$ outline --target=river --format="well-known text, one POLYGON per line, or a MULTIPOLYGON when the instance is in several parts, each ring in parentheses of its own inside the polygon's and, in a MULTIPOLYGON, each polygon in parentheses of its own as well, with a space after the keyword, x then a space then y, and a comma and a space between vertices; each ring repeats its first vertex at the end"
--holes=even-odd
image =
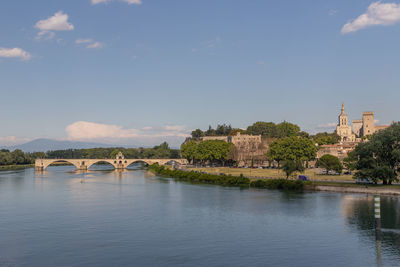
POLYGON ((231 188, 216 186, 184 183, 155 176, 140 168, 121 172, 109 170, 104 166, 96 166, 94 170, 83 173, 74 172, 71 166, 50 167, 43 173, 35 173, 33 169, 0 172, 0 266, 400 266, 400 197, 382 197, 382 216, 383 240, 381 244, 375 242, 373 197, 361 194, 344 194, 321 192, 293 193, 265 190, 231 188))

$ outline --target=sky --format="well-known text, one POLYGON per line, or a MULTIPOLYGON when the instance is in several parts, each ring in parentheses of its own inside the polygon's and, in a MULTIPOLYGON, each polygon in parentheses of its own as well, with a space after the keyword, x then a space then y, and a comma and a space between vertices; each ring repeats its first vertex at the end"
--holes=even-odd
POLYGON ((0 145, 14 145, 38 138, 136 145, 154 145, 166 141, 177 147, 193 129, 225 123, 242 129, 257 121, 288 121, 298 124, 302 130, 310 132, 333 131, 343 101, 350 119, 360 119, 362 111, 374 111, 376 120, 383 125, 399 119, 400 77, 400 1, 330 0, 275 1, 263 0, 201 0, 1 0, 0 8, 0 145))

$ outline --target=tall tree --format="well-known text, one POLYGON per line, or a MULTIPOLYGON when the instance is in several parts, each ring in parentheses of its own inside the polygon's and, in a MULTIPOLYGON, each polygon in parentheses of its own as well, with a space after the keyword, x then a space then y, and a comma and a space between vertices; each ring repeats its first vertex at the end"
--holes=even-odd
POLYGON ((297 136, 298 135, 300 131, 300 127, 294 124, 285 121, 276 125, 277 132, 277 136, 275 137, 282 138, 286 137, 297 136))
POLYGON ((326 170, 326 174, 328 174, 331 170, 335 171, 340 174, 342 172, 343 168, 343 166, 338 157, 328 154, 326 154, 319 158, 317 162, 317 167, 322 168, 326 170))
POLYGON ((380 180, 382 180, 383 184, 392 184, 393 181, 397 181, 400 173, 400 122, 392 124, 388 129, 377 132, 371 136, 368 142, 360 143, 355 149, 354 155, 357 160, 355 164, 357 171, 354 177, 368 179, 376 183, 380 180))
POLYGON ((271 122, 264 122, 261 121, 257 122, 247 128, 247 133, 254 135, 261 135, 265 137, 269 137, 272 138, 277 137, 277 127, 275 123, 271 122))
POLYGON ((183 145, 182 143, 181 149, 182 157, 188 160, 189 162, 194 163, 194 160, 198 158, 198 144, 196 141, 192 140, 185 142, 183 145))
POLYGON ((298 160, 303 162, 312 160, 315 158, 317 149, 311 140, 305 138, 293 136, 292 137, 288 137, 278 140, 271 144, 267 156, 269 159, 277 161, 278 163, 283 160, 285 161, 290 160, 296 161, 298 160))

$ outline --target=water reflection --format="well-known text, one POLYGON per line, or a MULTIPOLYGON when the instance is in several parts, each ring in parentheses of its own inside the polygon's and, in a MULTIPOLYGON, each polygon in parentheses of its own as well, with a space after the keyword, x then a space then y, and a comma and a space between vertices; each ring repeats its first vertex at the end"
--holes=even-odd
POLYGON ((347 221, 350 226, 357 228, 359 233, 363 239, 367 239, 367 242, 376 242, 376 249, 377 265, 381 266, 386 257, 400 256, 400 198, 388 196, 381 196, 381 212, 382 234, 382 242, 376 241, 376 237, 374 225, 374 195, 351 195, 342 197, 342 212, 347 221))
POLYGON ((325 266, 395 266, 400 259, 399 245, 399 198, 381 197, 382 209, 383 243, 375 243, 372 196, 330 193, 295 193, 272 190, 244 189, 185 183, 157 176, 144 170, 139 166, 122 171, 107 169, 106 165, 98 165, 85 172, 77 171, 68 166, 49 167, 45 172, 37 173, 33 171, 0 173, 0 265, 27 266, 108 266, 112 265, 165 266, 325 266))

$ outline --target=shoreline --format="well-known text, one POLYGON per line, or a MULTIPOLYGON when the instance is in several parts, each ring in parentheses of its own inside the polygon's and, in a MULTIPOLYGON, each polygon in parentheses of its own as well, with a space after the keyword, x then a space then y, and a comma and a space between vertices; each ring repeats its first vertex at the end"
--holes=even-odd
MULTIPOLYGON (((240 187, 244 187, 266 189, 281 189, 290 191, 317 192, 350 193, 373 194, 400 196, 400 185, 364 185, 346 182, 335 182, 311 181, 305 182, 298 180, 269 178, 271 179, 256 179, 243 176, 240 177, 227 175, 218 175, 206 173, 203 173, 217 178, 220 181, 212 184, 225 186, 228 185, 222 181, 237 178, 247 179, 240 187), (293 186, 294 182, 298 185, 293 186)), ((202 173, 186 170, 174 170, 164 171, 164 168, 150 166, 149 170, 157 175, 164 176, 178 180, 193 182, 191 176, 202 173), (183 171, 186 176, 183 180, 183 171)), ((196 183, 210 184, 210 182, 206 182, 199 179, 195 178, 196 183)), ((232 184, 229 186, 236 186, 238 185, 232 184)))
POLYGON ((1 165, 0 167, 0 171, 5 171, 20 170, 32 168, 34 167, 34 164, 27 164, 25 165, 1 165))
POLYGON ((376 194, 383 195, 400 196, 400 190, 398 187, 394 187, 390 188, 381 186, 379 185, 375 186, 357 185, 352 184, 351 186, 345 184, 343 185, 319 185, 315 182, 310 185, 305 185, 304 190, 307 191, 314 191, 312 192, 319 191, 323 192, 344 193, 354 193, 367 194, 371 194, 375 195, 376 194))

